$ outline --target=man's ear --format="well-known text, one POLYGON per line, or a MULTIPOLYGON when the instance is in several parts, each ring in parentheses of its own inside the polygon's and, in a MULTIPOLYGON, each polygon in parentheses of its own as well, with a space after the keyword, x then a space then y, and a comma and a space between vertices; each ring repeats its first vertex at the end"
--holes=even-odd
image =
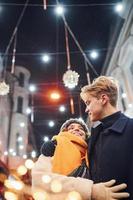
POLYGON ((101 101, 104 106, 107 102, 109 102, 109 97, 105 94, 101 94, 101 101))

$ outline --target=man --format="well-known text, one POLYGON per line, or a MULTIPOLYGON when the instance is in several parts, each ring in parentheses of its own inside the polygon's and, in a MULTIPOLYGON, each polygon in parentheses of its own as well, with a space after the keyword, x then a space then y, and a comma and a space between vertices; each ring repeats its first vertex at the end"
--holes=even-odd
POLYGON ((95 183, 105 181, 112 179, 116 179, 118 184, 123 182, 127 184, 127 191, 130 193, 130 197, 127 199, 133 200, 133 119, 129 118, 120 112, 117 108, 118 90, 118 86, 116 82, 112 77, 100 76, 92 82, 92 84, 85 86, 81 89, 81 97, 86 105, 86 111, 88 114, 89 118, 92 123, 98 121, 102 122, 92 130, 91 136, 89 142, 89 153, 90 173, 90 177, 95 183))

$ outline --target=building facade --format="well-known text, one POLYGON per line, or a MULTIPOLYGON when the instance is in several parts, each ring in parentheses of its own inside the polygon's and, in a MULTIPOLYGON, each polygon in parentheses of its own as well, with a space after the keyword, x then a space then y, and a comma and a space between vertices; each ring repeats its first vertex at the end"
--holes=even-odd
POLYGON ((106 64, 106 66, 104 66, 102 74, 115 77, 119 82, 120 86, 119 106, 122 111, 129 116, 133 117, 133 1, 129 0, 124 0, 123 3, 124 7, 124 11, 125 12, 121 13, 121 16, 124 20, 124 22, 117 38, 117 42, 114 44, 115 48, 110 58, 106 64))
POLYGON ((6 162, 7 162, 10 168, 13 168, 22 163, 25 157, 26 159, 28 143, 29 129, 29 123, 30 123, 28 114, 27 113, 27 109, 29 106, 29 90, 30 72, 25 68, 21 66, 15 66, 15 71, 13 75, 9 73, 7 75, 7 81, 6 81, 10 86, 10 92, 9 94, 4 96, 0 96, 0 143, 1 159, 6 162))
POLYGON ((20 156, 24 156, 22 155, 26 154, 26 144, 28 144, 28 117, 26 111, 29 105, 29 89, 28 91, 29 86, 30 72, 26 69, 25 68, 20 66, 16 66, 15 71, 15 76, 17 77, 17 81, 14 83, 13 94, 13 106, 11 124, 10 139, 10 143, 9 145, 11 150, 12 148, 15 153, 16 151, 16 155, 20 156))
MULTIPOLYGON (((1 160, 5 162, 6 162, 6 155, 4 155, 4 153, 7 154, 7 150, 8 146, 7 148, 8 144, 7 146, 8 140, 9 123, 10 111, 10 100, 8 95, 2 96, 1 94, 0 97, 0 160, 1 160)), ((0 57, 0 81, 2 81, 2 76, 3 64, 1 56, 0 57)))

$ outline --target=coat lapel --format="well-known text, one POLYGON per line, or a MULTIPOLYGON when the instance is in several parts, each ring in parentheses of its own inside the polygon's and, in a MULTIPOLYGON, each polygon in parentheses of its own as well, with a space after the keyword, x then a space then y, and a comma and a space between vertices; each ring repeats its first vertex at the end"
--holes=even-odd
POLYGON ((89 140, 89 160, 90 158, 92 153, 94 149, 94 147, 96 143, 100 133, 101 132, 103 128, 102 123, 100 123, 96 128, 92 128, 91 132, 91 136, 89 140))

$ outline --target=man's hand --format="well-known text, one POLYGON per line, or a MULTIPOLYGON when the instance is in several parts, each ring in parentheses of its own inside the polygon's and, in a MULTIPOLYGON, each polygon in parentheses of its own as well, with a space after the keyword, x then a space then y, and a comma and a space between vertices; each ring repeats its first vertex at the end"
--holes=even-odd
POLYGON ((123 183, 124 184, 120 184, 115 186, 114 185, 116 181, 115 180, 111 180, 107 182, 94 184, 92 190, 92 200, 115 200, 129 197, 129 194, 125 192, 121 192, 121 190, 125 189, 127 186, 127 185, 123 183))

